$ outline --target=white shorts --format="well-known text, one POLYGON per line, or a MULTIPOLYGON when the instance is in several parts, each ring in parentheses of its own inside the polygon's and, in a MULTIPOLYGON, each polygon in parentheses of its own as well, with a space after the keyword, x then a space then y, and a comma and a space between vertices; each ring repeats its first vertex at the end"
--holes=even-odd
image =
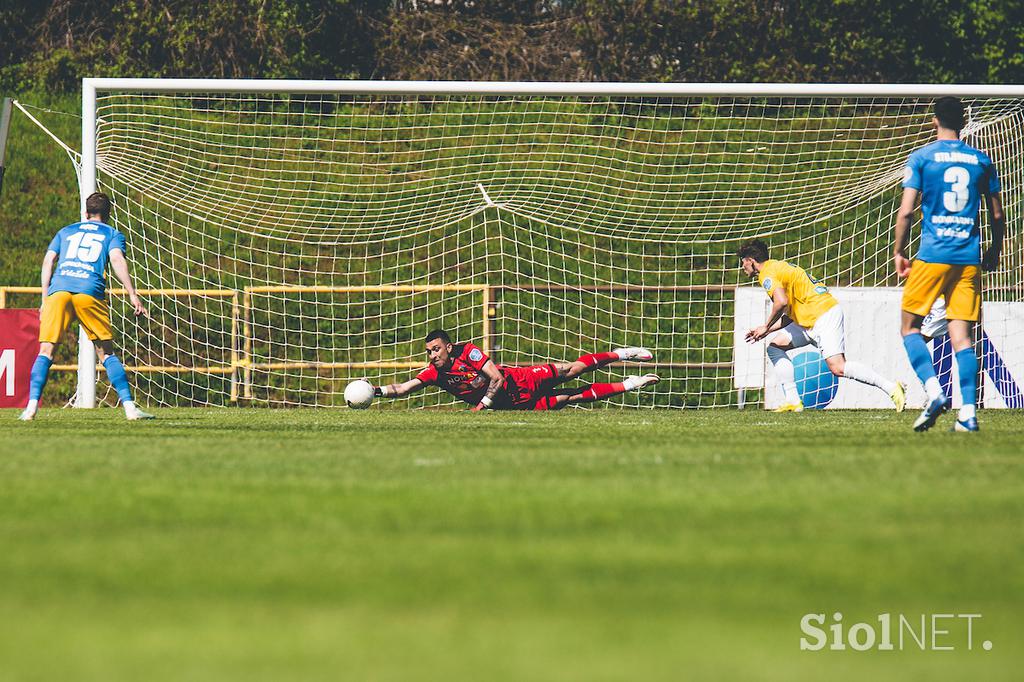
POLYGON ((844 316, 841 307, 837 304, 818 318, 813 326, 809 329, 792 322, 780 331, 788 333, 791 338, 791 345, 795 348, 812 345, 817 347, 825 359, 845 352, 844 316))
POLYGON ((931 338, 936 338, 948 333, 948 325, 947 321, 945 299, 940 296, 935 302, 927 316, 923 319, 921 330, 922 335, 931 338))

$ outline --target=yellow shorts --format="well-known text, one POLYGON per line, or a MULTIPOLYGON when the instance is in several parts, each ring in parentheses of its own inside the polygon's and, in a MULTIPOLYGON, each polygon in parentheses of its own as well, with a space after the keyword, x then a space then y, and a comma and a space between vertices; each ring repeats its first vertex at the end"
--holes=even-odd
POLYGON ((930 312, 935 301, 940 295, 945 297, 947 319, 972 321, 978 321, 981 307, 981 269, 975 265, 953 265, 913 260, 911 272, 904 287, 902 302, 902 310, 924 317, 930 312))
POLYGON ((39 341, 43 343, 57 343, 72 321, 77 318, 85 329, 88 336, 92 341, 113 339, 108 305, 105 301, 99 300, 88 294, 59 291, 49 295, 44 301, 41 317, 39 341))

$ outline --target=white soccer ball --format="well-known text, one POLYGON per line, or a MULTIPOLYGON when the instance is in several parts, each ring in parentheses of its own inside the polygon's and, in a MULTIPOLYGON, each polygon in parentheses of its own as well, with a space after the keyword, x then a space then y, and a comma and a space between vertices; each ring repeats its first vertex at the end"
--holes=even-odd
POLYGON ((374 388, 368 381, 360 379, 350 382, 346 387, 344 391, 344 397, 348 406, 353 409, 367 409, 371 404, 374 397, 374 388))

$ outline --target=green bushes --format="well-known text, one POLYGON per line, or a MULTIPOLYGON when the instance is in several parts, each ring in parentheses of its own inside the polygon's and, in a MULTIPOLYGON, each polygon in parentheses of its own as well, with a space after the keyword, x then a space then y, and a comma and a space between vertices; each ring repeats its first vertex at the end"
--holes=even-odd
POLYGON ((550 0, 473 2, 469 0, 211 0, 202 4, 180 0, 48 0, 8 0, 0 11, 0 90, 20 92, 32 87, 73 92, 82 76, 570 80, 851 82, 949 82, 988 83, 1024 81, 1024 3, 1018 0, 996 3, 986 0, 925 0, 915 3, 893 3, 886 0, 838 0, 810 3, 799 0, 716 0, 691 4, 669 0, 550 0))

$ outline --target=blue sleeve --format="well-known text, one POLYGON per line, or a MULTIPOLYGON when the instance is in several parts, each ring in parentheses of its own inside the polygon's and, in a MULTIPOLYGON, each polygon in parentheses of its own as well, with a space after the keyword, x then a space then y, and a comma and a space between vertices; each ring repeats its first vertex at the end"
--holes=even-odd
POLYGON ((57 254, 60 255, 61 238, 61 234, 59 231, 53 238, 49 244, 47 251, 52 251, 57 254))
POLYGON ((113 249, 119 249, 126 254, 126 241, 124 236, 119 230, 113 230, 108 248, 108 252, 113 249))
POLYGON ((982 188, 988 190, 985 192, 989 195, 999 193, 1001 190, 1001 184, 997 174, 995 166, 990 160, 986 168, 987 180, 987 188, 982 188))
POLYGON ((903 188, 915 189, 921 191, 923 186, 922 179, 922 171, 923 161, 922 156, 916 153, 912 153, 909 157, 904 171, 903 188))

